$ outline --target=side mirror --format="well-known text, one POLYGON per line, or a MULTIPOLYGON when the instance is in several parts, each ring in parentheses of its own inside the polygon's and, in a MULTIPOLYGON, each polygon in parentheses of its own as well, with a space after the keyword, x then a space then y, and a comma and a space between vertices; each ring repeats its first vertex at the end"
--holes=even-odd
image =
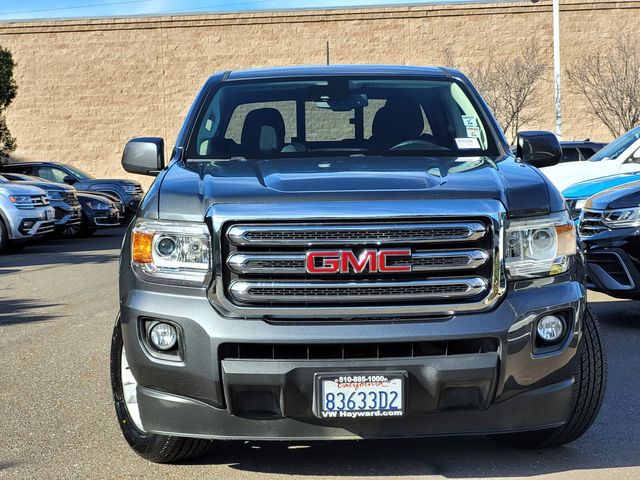
POLYGON ((66 184, 71 185, 75 184, 78 180, 74 177, 70 175, 67 175, 63 177, 63 182, 66 184))
POLYGON ((523 161, 539 168, 555 165, 561 160, 563 153, 557 137, 553 133, 544 131, 524 131, 517 134, 517 147, 516 156, 523 161))
POLYGON ((156 137, 141 137, 132 139, 125 146, 122 158, 122 166, 127 172, 145 175, 156 176, 165 167, 164 150, 164 139, 156 137))

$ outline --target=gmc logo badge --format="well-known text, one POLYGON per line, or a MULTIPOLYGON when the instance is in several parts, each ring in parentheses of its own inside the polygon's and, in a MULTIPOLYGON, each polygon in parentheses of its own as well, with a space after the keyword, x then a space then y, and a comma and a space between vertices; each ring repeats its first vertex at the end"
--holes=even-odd
POLYGON ((403 272, 411 272, 411 264, 399 264, 395 263, 390 265, 391 261, 394 257, 411 257, 411 249, 382 249, 380 250, 363 250, 358 255, 350 250, 340 250, 306 251, 306 272, 313 274, 350 273, 403 272))

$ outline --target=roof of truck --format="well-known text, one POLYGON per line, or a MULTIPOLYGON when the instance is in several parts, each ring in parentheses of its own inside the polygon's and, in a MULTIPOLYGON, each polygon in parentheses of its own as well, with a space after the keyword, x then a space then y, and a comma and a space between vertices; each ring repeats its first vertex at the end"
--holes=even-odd
POLYGON ((231 71, 225 73, 224 79, 232 80, 262 78, 275 78, 309 76, 358 75, 411 75, 437 77, 449 77, 452 75, 449 69, 438 67, 428 67, 393 65, 318 65, 314 66, 304 66, 282 67, 266 68, 231 71))

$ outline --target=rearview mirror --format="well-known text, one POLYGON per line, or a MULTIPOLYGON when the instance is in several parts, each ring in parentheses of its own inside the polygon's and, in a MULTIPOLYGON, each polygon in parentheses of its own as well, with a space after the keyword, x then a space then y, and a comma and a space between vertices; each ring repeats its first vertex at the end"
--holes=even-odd
POLYGON ((162 138, 156 137, 140 137, 129 140, 125 147, 122 158, 122 166, 127 172, 145 175, 156 176, 165 167, 164 152, 164 142, 162 138))
POLYGON ((555 165, 562 159, 562 150, 557 138, 553 133, 544 131, 524 131, 517 134, 517 146, 516 155, 523 161, 539 168, 555 165))
POLYGON ((320 101, 315 102, 316 107, 324 109, 329 109, 336 112, 343 112, 350 111, 356 108, 363 108, 368 106, 368 96, 365 94, 352 94, 344 98, 331 98, 328 96, 321 97, 320 101))

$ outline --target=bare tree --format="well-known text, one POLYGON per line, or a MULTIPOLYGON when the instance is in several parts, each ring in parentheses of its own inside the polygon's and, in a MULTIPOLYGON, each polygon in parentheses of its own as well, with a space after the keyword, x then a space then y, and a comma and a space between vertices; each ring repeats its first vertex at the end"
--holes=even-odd
POLYGON ((621 33, 616 38, 612 47, 602 47, 595 52, 586 55, 575 62, 565 71, 571 84, 570 89, 585 98, 591 110, 592 114, 602 121, 612 134, 616 137, 634 127, 640 123, 640 42, 633 36, 627 33, 621 33))
MULTIPOLYGON (((528 38, 516 56, 505 59, 498 59, 491 55, 479 61, 474 62, 462 67, 474 83, 493 112, 509 139, 514 140, 517 132, 522 126, 534 120, 540 115, 541 107, 536 96, 537 90, 546 70, 547 66, 539 45, 533 38, 528 38)), ((443 52, 444 60, 450 65, 456 65, 455 59, 449 47, 444 47, 443 52)))

